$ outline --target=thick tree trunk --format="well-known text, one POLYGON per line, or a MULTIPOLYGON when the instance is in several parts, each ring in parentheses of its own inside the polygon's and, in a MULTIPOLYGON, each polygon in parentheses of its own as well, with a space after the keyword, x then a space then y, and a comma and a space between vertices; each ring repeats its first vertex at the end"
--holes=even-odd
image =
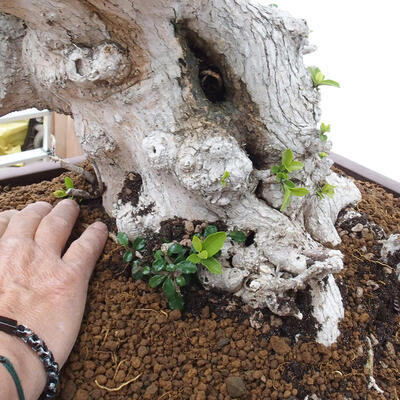
MULTIPOLYGON (((100 1, 92 0, 0 0, 0 10, 16 17, 1 15, 0 114, 27 106, 38 105, 73 115, 77 134, 84 150, 97 164, 107 188, 103 197, 105 209, 116 218, 118 228, 132 236, 159 228, 161 221, 177 216, 190 220, 225 221, 230 227, 255 232, 254 243, 248 247, 226 244, 223 277, 214 277, 203 270, 201 277, 206 286, 223 288, 237 294, 254 307, 268 306, 276 314, 301 316, 293 299, 293 292, 310 286, 315 300, 316 317, 326 326, 336 323, 342 312, 340 296, 332 278, 325 284, 321 280, 342 268, 341 253, 322 246, 341 242, 333 225, 341 208, 360 199, 360 194, 351 182, 330 172, 331 159, 319 157, 319 151, 329 152, 330 143, 320 142, 317 125, 320 115, 318 104, 320 95, 303 63, 303 55, 308 49, 306 24, 273 7, 264 7, 252 1, 238 0, 179 1, 137 0, 100 1), (290 148, 298 159, 304 163, 304 169, 293 174, 296 184, 309 188, 310 196, 293 199, 284 214, 279 211, 283 196, 282 188, 271 180, 269 169, 279 162, 285 148, 290 148), (314 193, 326 180, 337 186, 334 198, 320 200, 314 193), (324 304, 329 296, 336 302, 336 310, 331 314, 324 304), (230 177, 226 188, 219 183, 224 171, 229 171, 230 177), (131 194, 132 185, 141 189, 131 194)), ((322 342, 335 341, 335 327, 322 342)))

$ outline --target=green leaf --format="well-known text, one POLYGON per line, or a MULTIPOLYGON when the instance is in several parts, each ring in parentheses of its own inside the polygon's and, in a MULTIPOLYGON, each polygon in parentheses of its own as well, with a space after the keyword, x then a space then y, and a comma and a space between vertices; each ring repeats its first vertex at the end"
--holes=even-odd
POLYGON ((129 246, 129 239, 126 233, 122 232, 119 232, 117 236, 117 239, 118 243, 126 247, 129 246))
MULTIPOLYGON (((195 263, 188 261, 182 261, 176 265, 177 269, 179 269, 183 272, 181 273, 187 274, 196 273, 197 271, 197 266, 195 263)), ((200 262, 200 258, 199 261, 197 262, 200 262)))
POLYGON ((203 245, 201 241, 197 236, 193 236, 192 241, 192 245, 197 252, 201 252, 203 248, 203 245))
POLYGON ((162 250, 157 250, 154 254, 153 256, 155 260, 160 259, 164 257, 164 254, 162 250))
POLYGON ((54 197, 59 198, 63 198, 67 196, 66 191, 62 189, 58 190, 57 190, 53 192, 54 197))
POLYGON ((201 252, 197 254, 198 257, 203 260, 203 259, 207 259, 209 256, 208 252, 206 251, 208 250, 202 250, 201 252))
POLYGON ((173 256, 174 255, 181 255, 186 253, 188 249, 181 245, 177 243, 173 243, 168 249, 167 253, 169 257, 173 256))
POLYGON ((133 263, 131 271, 132 277, 137 280, 140 279, 142 279, 143 275, 143 272, 140 266, 139 265, 137 260, 136 259, 133 263))
POLYGON ((188 261, 195 264, 199 263, 201 261, 200 257, 196 254, 191 254, 187 257, 186 261, 188 261))
POLYGON ((315 77, 317 73, 318 72, 320 71, 319 68, 315 67, 309 67, 307 68, 311 75, 312 79, 315 85, 316 82, 315 77))
MULTIPOLYGON (((173 297, 176 293, 176 290, 175 285, 173 281, 169 276, 164 282, 162 288, 168 299, 169 298, 173 297)), ((149 283, 151 281, 150 279, 149 283)))
POLYGON ((324 134, 320 133, 319 136, 319 137, 322 142, 326 142, 328 138, 328 136, 324 134))
POLYGON ((232 239, 233 240, 237 242, 245 242, 247 238, 246 234, 242 231, 233 231, 229 233, 229 235, 232 239))
POLYGON ((293 159, 293 154, 291 150, 292 149, 286 149, 283 154, 282 157, 282 165, 284 165, 287 170, 291 164, 291 163, 293 159))
POLYGON ((319 155, 320 158, 322 159, 328 156, 328 154, 324 152, 320 152, 319 155))
POLYGON ((149 286, 152 288, 154 288, 158 286, 165 280, 166 276, 164 275, 154 275, 149 281, 149 286))
POLYGON ((321 71, 317 71, 319 72, 316 72, 315 77, 315 81, 317 85, 320 85, 323 80, 324 80, 325 76, 321 71))
POLYGON ((214 255, 222 248, 226 239, 226 232, 217 232, 210 235, 204 240, 203 245, 203 249, 207 250, 208 256, 208 257, 212 257, 214 255))
POLYGON ((144 249, 145 249, 146 245, 145 239, 141 237, 137 237, 133 242, 133 248, 134 246, 135 250, 140 251, 144 249))
POLYGON ((288 166, 288 171, 291 172, 298 170, 301 170, 304 166, 304 164, 302 162, 298 161, 292 161, 289 167, 288 166))
POLYGON ((290 189, 295 188, 295 184, 290 180, 285 180, 283 183, 283 184, 285 188, 289 188, 290 189))
POLYGON ((128 251, 124 253, 123 257, 123 261, 126 262, 131 262, 133 259, 133 253, 132 251, 128 251))
POLYGON ((270 7, 278 8, 278 5, 274 3, 269 4, 270 7))
POLYGON ((184 305, 184 300, 182 296, 178 293, 176 293, 175 296, 172 297, 168 299, 169 301, 169 305, 170 309, 174 310, 175 309, 182 309, 184 305))
POLYGON ((143 275, 149 275, 151 271, 149 266, 145 266, 142 271, 143 275))
POLYGON ((216 274, 221 274, 222 272, 222 267, 220 263, 213 257, 209 257, 211 258, 201 260, 201 264, 205 266, 211 273, 216 274))
POLYGON ((185 286, 186 285, 186 281, 184 277, 182 276, 178 276, 176 279, 176 284, 181 287, 185 286))
POLYGON ((158 272, 163 271, 166 265, 166 264, 164 259, 158 258, 160 259, 156 259, 152 264, 153 271, 157 273, 158 272))
POLYGON ((206 237, 212 234, 217 232, 218 231, 217 227, 213 225, 209 225, 209 227, 208 225, 204 232, 204 237, 206 237))
POLYGON ((327 132, 330 132, 331 128, 330 124, 325 125, 324 123, 321 123, 320 128, 321 133, 323 133, 323 134, 327 132))
POLYGON ((320 85, 333 86, 339 88, 340 88, 340 86, 338 82, 331 80, 323 80, 318 84, 320 85))
POLYGON ((277 183, 278 182, 280 182, 285 180, 288 179, 288 174, 285 172, 279 172, 276 176, 277 183))
POLYGON ((220 182, 221 186, 226 187, 227 185, 227 181, 230 176, 230 175, 229 171, 225 171, 220 180, 220 182))
POLYGON ((66 189, 69 189, 74 188, 74 184, 71 178, 67 177, 65 177, 64 181, 66 189))
POLYGON ((275 165, 271 167, 271 173, 274 174, 278 174, 276 173, 280 172, 279 166, 275 166, 275 165))
POLYGON ((325 183, 323 187, 321 192, 331 198, 333 198, 334 194, 334 189, 337 187, 333 185, 328 184, 330 183, 325 183))
POLYGON ((165 270, 169 272, 174 272, 176 269, 177 268, 175 264, 168 264, 167 266, 166 264, 165 270))
POLYGON ((292 195, 299 196, 297 197, 302 197, 308 194, 310 194, 309 193, 308 189, 301 187, 295 187, 297 188, 290 189, 292 195))
POLYGON ((291 194, 291 189, 287 188, 286 187, 284 194, 284 196, 282 204, 280 210, 281 212, 285 210, 288 206, 290 202, 291 194))

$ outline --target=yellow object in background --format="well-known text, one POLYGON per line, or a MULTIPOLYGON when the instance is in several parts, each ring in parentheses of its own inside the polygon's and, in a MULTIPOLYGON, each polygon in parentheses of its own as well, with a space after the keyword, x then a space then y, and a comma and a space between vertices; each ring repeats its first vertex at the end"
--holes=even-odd
POLYGON ((3 155, 20 152, 25 140, 28 131, 29 119, 28 120, 18 121, 0 124, 0 156, 3 155))

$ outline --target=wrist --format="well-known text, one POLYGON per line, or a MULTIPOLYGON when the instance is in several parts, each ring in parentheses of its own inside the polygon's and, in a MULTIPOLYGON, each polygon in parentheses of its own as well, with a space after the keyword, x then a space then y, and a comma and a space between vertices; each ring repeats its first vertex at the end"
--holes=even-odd
MULTIPOLYGON (((37 400, 44 389, 46 385, 47 377, 42 363, 37 355, 19 338, 0 332, 0 354, 8 358, 13 365, 20 379, 26 400, 37 400)), ((4 399, 17 399, 15 384, 5 375, 9 373, 1 366, 0 366, 4 371, 0 371, 0 382, 11 382, 7 385, 11 389, 4 392, 12 396, 4 399)))

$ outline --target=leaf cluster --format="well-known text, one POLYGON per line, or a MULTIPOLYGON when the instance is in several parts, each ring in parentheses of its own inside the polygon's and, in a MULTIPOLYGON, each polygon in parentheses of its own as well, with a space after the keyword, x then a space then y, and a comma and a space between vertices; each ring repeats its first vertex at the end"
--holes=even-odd
MULTIPOLYGON (((65 177, 64 181, 65 187, 65 189, 60 189, 53 192, 54 197, 59 198, 65 198, 68 196, 67 191, 68 189, 72 189, 74 188, 74 184, 71 178, 67 177, 65 177)), ((70 197, 73 198, 73 196, 70 197)))
POLYGON ((335 191, 336 186, 332 185, 328 184, 330 183, 325 183, 322 187, 322 188, 317 189, 316 193, 319 198, 322 199, 326 196, 332 198, 333 198, 335 191))
POLYGON ((207 268, 211 273, 218 274, 222 274, 222 267, 221 265, 214 256, 221 250, 225 242, 226 238, 226 232, 221 232, 210 233, 203 241, 197 236, 193 236, 192 241, 192 246, 195 251, 187 257, 187 261, 189 261, 195 264, 200 264, 207 268))
POLYGON ((320 128, 319 139, 320 137, 321 141, 326 142, 328 138, 329 137, 325 134, 328 132, 330 132, 331 128, 330 124, 326 125, 323 123, 321 123, 320 128))
POLYGON ((281 184, 284 191, 284 196, 280 211, 284 211, 290 203, 291 196, 295 195, 301 197, 306 195, 309 193, 308 189, 301 187, 296 187, 293 181, 289 179, 289 174, 295 171, 300 170, 305 166, 302 162, 294 160, 293 153, 290 149, 286 149, 282 155, 281 165, 277 166, 272 166, 271 171, 276 177, 276 181, 281 184))
POLYGON ((322 73, 318 67, 308 67, 308 70, 310 73, 315 87, 323 86, 324 85, 329 86, 340 87, 339 83, 335 81, 327 79, 325 79, 325 75, 322 73))
MULTIPOLYGON (((145 240, 141 237, 136 238, 132 243, 126 233, 120 232, 117 236, 118 243, 124 246, 126 250, 122 259, 128 263, 132 262, 132 275, 134 279, 142 279, 148 277, 149 286, 153 288, 161 286, 163 291, 167 298, 170 309, 182 309, 184 305, 184 299, 181 293, 181 288, 189 284, 194 281, 194 276, 197 272, 198 268, 197 264, 201 264, 214 273, 221 273, 222 269, 221 264, 215 259, 221 254, 221 250, 226 238, 226 232, 218 232, 217 226, 210 225, 201 233, 192 237, 192 246, 190 249, 177 243, 172 243, 169 247, 165 254, 161 249, 154 252, 151 265, 143 265, 142 259, 135 259, 135 253, 145 250, 146 246, 145 240)), ((232 240, 239 242, 245 242, 247 238, 244 232, 237 230, 228 233, 232 240)))

